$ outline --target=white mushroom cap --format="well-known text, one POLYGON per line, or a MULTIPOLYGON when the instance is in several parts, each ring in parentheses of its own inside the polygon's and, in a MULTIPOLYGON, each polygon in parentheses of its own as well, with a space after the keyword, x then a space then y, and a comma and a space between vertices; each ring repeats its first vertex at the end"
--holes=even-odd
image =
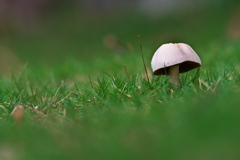
POLYGON ((182 43, 178 43, 172 44, 174 43, 170 43, 168 44, 164 44, 158 48, 154 55, 152 59, 151 64, 154 74, 155 75, 169 75, 169 71, 168 73, 169 67, 176 65, 179 65, 179 73, 183 73, 193 69, 201 66, 201 61, 199 57, 195 52, 189 45, 182 43))

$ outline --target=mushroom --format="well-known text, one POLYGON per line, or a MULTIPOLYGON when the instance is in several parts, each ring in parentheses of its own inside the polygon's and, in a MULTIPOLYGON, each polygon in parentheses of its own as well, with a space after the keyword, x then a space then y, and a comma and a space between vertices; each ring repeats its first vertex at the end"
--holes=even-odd
POLYGON ((169 75, 169 80, 172 84, 176 86, 180 86, 179 77, 179 73, 183 73, 201 66, 201 61, 199 57, 196 53, 189 45, 182 43, 171 43, 167 44, 164 44, 158 48, 156 52, 154 54, 151 63, 152 68, 154 75, 169 75))

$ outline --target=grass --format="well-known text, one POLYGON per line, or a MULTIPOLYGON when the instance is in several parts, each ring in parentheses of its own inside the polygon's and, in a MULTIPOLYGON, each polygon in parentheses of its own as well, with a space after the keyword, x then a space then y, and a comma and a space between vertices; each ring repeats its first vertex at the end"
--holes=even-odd
MULTIPOLYGON (((195 70, 182 74, 180 78, 183 85, 179 88, 172 87, 166 76, 152 76, 150 69, 151 52, 153 46, 142 37, 143 52, 145 56, 146 66, 149 70, 150 84, 146 78, 140 50, 134 47, 136 53, 127 52, 121 55, 114 53, 93 54, 96 58, 86 61, 75 57, 50 63, 45 63, 31 60, 20 73, 13 73, 9 76, 2 76, 0 80, 0 118, 0 159, 12 160, 53 159, 63 160, 68 159, 173 159, 239 159, 239 142, 240 138, 239 115, 240 76, 239 67, 240 58, 239 53, 240 49, 239 40, 233 40, 219 39, 220 36, 213 25, 212 30, 203 32, 213 32, 219 36, 215 39, 210 39, 211 35, 205 35, 200 39, 206 39, 205 46, 202 41, 190 35, 197 27, 188 32, 182 28, 186 33, 186 39, 194 41, 190 43, 200 56, 203 64, 199 70, 195 70)), ((18 43, 12 42, 14 50, 24 51, 18 43)), ((223 19, 217 23, 223 29, 227 19, 223 19)), ((150 36, 145 39, 158 39, 149 30, 150 36)), ((35 50, 31 46, 28 52, 35 50)), ((175 22, 169 19, 169 24, 175 22)), ((164 29, 170 34, 171 30, 164 29)), ((99 47, 101 52, 105 51, 99 47)), ((65 53, 64 49, 60 55, 65 53)), ((138 47, 136 36, 135 40, 138 47)))
POLYGON ((99 158, 106 159, 146 159, 150 157, 154 159, 162 158, 167 159, 202 159, 223 159, 227 158, 238 159, 239 137, 239 94, 240 90, 239 83, 240 74, 235 65, 231 66, 219 62, 220 66, 208 71, 207 66, 201 68, 198 75, 196 70, 181 76, 182 88, 173 88, 165 76, 152 78, 150 85, 141 72, 132 74, 129 79, 124 73, 124 67, 121 74, 110 75, 102 72, 102 76, 87 82, 84 84, 80 81, 71 82, 71 80, 61 81, 48 79, 49 75, 44 76, 38 81, 34 71, 23 72, 20 76, 13 77, 9 79, 1 80, 1 141, 0 152, 15 158, 24 159, 95 159, 99 158), (22 105, 24 112, 23 120, 14 120, 10 114, 16 105, 22 105), (37 105, 38 109, 34 110, 37 105))

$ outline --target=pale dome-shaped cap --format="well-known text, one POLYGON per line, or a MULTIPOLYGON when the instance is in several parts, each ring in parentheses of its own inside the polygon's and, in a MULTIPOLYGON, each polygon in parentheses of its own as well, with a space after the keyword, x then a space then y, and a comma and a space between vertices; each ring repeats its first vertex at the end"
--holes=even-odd
POLYGON ((172 44, 174 43, 170 43, 168 44, 164 44, 158 48, 156 52, 155 52, 151 62, 152 70, 153 68, 154 75, 168 75, 169 73, 169 67, 176 65, 179 65, 179 73, 183 73, 193 69, 201 66, 201 61, 199 57, 195 52, 189 45, 182 43, 178 43, 172 44))

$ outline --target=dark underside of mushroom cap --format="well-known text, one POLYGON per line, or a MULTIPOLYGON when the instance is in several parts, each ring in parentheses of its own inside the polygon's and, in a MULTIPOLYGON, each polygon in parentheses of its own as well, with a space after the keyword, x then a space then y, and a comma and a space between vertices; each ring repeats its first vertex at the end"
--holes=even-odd
MULTIPOLYGON (((179 64, 175 64, 178 65, 179 65, 179 73, 183 73, 193 69, 197 68, 201 66, 201 64, 194 62, 190 61, 186 61, 179 64)), ((154 75, 169 75, 169 68, 171 67, 165 67, 167 68, 163 68, 157 69, 155 72, 154 70, 154 75)))

